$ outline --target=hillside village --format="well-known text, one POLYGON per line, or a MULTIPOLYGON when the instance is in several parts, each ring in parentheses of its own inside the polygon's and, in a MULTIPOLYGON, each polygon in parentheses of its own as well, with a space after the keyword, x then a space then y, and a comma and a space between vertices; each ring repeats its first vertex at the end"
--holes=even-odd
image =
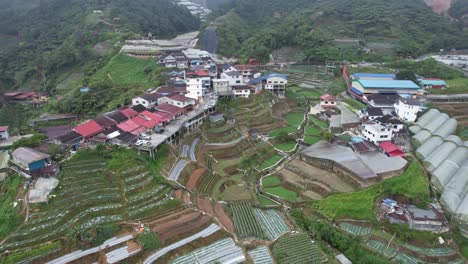
MULTIPOLYGON (((199 49, 198 32, 190 32, 171 39, 158 39, 149 34, 141 39, 126 39, 117 55, 134 60, 144 60, 163 70, 164 84, 148 87, 132 96, 126 104, 87 118, 71 114, 44 114, 28 122, 37 134, 25 135, 10 133, 8 126, 0 126, 1 165, 3 181, 17 188, 5 190, 5 212, 16 217, 0 230, 0 263, 344 263, 466 263, 468 243, 468 138, 466 134, 466 94, 443 94, 452 88, 441 78, 417 75, 415 80, 400 79, 396 68, 348 63, 329 65, 271 64, 251 58, 244 63, 199 49)), ((47 93, 9 91, 2 95, 6 103, 35 109, 46 105, 51 99, 47 93)), ((177 1, 203 19, 211 11, 189 1, 177 1)), ((81 85, 78 92, 89 93, 95 88, 81 85)))

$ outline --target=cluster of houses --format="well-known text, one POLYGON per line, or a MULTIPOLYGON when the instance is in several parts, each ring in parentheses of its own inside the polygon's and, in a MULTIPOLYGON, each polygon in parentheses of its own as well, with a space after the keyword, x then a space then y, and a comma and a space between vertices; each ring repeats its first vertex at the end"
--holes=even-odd
POLYGON ((173 87, 173 90, 178 93, 197 100, 209 91, 215 92, 218 96, 225 97, 248 97, 252 94, 258 93, 263 90, 271 92, 280 97, 284 97, 288 80, 287 76, 282 74, 271 74, 263 76, 259 70, 256 62, 251 60, 248 64, 243 65, 219 64, 207 54, 196 54, 192 55, 184 51, 162 52, 158 61, 160 65, 170 68, 174 68, 179 69, 168 73, 173 81, 163 88, 167 92, 169 91, 168 87, 173 87))

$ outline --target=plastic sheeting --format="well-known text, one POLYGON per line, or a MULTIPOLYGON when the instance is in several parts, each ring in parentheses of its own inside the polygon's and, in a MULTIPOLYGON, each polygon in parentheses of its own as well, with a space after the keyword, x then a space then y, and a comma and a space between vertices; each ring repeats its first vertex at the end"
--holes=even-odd
POLYGON ((460 168, 464 161, 468 159, 468 148, 463 146, 458 148, 444 161, 443 161, 441 165, 432 173, 432 177, 431 182, 437 190, 442 191, 445 186, 460 168))
MULTIPOLYGON (((465 161, 463 165, 452 178, 449 182, 445 187, 441 197, 441 203, 451 212, 449 213, 454 213, 459 207, 463 201, 466 195, 468 186, 468 161, 465 161)), ((467 205, 462 205, 462 208, 466 206, 467 205)))
POLYGON ((433 134, 434 133, 448 120, 449 120, 449 116, 447 114, 443 113, 442 113, 429 123, 424 128, 433 134))
POLYGON ((433 136, 428 140, 419 148, 418 148, 416 152, 416 156, 421 159, 425 159, 426 158, 441 145, 444 141, 441 137, 435 136, 433 136))
POLYGON ((456 131, 458 124, 457 120, 450 118, 434 133, 434 135, 440 136, 443 138, 445 138, 451 135, 456 131))
POLYGON ((424 166, 431 172, 435 170, 444 160, 448 158, 451 153, 458 147, 459 142, 455 142, 457 137, 461 144, 461 140, 458 137, 454 136, 449 136, 445 142, 438 148, 427 157, 424 161, 424 166))
POLYGON ((431 139, 432 134, 427 130, 422 130, 414 136, 413 135, 413 139, 417 142, 416 143, 421 145, 425 143, 430 137, 431 139))
POLYGON ((431 109, 427 112, 421 116, 415 124, 416 125, 421 127, 422 128, 423 128, 430 123, 429 122, 433 120, 438 116, 440 115, 440 111, 436 109, 432 108, 434 109, 431 109))

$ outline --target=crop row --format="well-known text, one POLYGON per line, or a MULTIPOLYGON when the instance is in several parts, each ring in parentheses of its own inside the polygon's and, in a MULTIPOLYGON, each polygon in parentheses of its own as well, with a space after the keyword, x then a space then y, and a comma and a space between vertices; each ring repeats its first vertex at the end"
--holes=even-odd
POLYGON ((216 183, 219 178, 216 176, 212 174, 206 174, 208 175, 204 175, 203 179, 198 188, 199 192, 203 194, 210 194, 212 190, 212 188, 216 183))
POLYGON ((133 181, 136 180, 146 177, 149 173, 150 172, 145 171, 145 172, 129 177, 125 178, 125 182, 128 183, 133 181))
POLYGON ((190 253, 177 258, 171 264, 180 264, 203 263, 240 263, 245 261, 245 257, 241 248, 237 246, 231 238, 227 238, 215 242, 207 246, 198 249, 190 253))
POLYGON ((239 203, 235 203, 231 204, 231 208, 234 216, 233 219, 236 232, 242 238, 255 237, 263 239, 265 235, 263 231, 254 214, 253 209, 251 205, 245 202, 241 202, 239 203))
POLYGON ((289 231, 289 229, 287 225, 278 212, 274 210, 264 210, 256 208, 254 210, 257 219, 265 234, 268 239, 272 240, 289 231))
POLYGON ((268 247, 264 246, 258 246, 258 247, 252 250, 248 251, 248 253, 252 259, 254 264, 272 264, 274 263, 269 252, 268 247))
POLYGON ((319 263, 324 262, 326 258, 320 249, 317 244, 312 241, 307 234, 303 233, 296 235, 284 236, 278 239, 276 243, 273 246, 273 253, 279 263, 296 264, 300 264, 319 263))

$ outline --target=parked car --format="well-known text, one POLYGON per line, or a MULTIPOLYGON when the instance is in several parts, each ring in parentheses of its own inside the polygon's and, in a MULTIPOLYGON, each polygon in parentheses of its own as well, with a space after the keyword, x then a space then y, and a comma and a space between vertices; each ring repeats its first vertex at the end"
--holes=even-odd
POLYGON ((147 134, 143 133, 140 135, 140 139, 145 140, 151 140, 151 136, 147 134))

